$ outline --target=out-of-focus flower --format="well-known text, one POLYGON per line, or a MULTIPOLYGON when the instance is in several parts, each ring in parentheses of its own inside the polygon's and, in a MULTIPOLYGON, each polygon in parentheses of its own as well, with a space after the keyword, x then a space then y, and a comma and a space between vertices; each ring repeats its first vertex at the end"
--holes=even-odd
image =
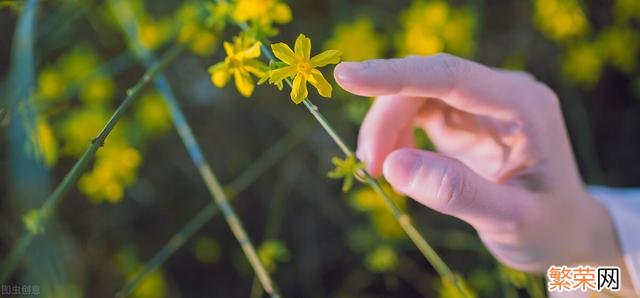
MULTIPOLYGON (((217 44, 219 40, 219 35, 224 26, 217 22, 205 21, 210 19, 212 14, 217 13, 217 9, 223 4, 219 5, 208 3, 206 7, 201 7, 200 4, 193 2, 185 2, 178 11, 178 20, 180 28, 178 35, 179 42, 188 44, 189 48, 196 54, 200 56, 208 56, 214 53, 217 44), (205 18, 199 15, 201 11, 206 12, 209 16, 205 18)), ((226 20, 224 16, 217 17, 226 20)))
POLYGON ((606 28, 601 31, 598 36, 598 44, 602 50, 604 57, 614 66, 620 70, 627 73, 631 73, 635 70, 640 49, 640 35, 632 29, 627 27, 619 27, 615 26, 606 28))
POLYGON ((475 19, 475 15, 470 8, 460 8, 452 7, 444 1, 437 0, 435 1, 414 1, 412 5, 401 13, 400 18, 401 25, 403 30, 395 38, 396 47, 399 55, 407 55, 411 54, 424 55, 429 55, 444 51, 465 57, 471 56, 475 50, 475 43, 473 39, 475 19))
POLYGON ((353 186, 354 178, 364 168, 364 164, 360 162, 356 159, 354 155, 348 155, 345 159, 341 159, 337 157, 333 157, 331 160, 335 167, 336 168, 328 173, 328 177, 335 179, 344 179, 342 187, 342 192, 348 192, 351 188, 353 186))
MULTIPOLYGON (((149 273, 140 283, 130 296, 134 298, 149 298, 147 297, 161 298, 168 297, 168 288, 164 274, 164 272, 159 268, 149 273)), ((142 268, 142 264, 138 260, 132 248, 128 248, 120 251, 115 255, 115 264, 122 272, 127 280, 129 280, 137 275, 142 268)))
POLYGON ((596 45, 588 43, 583 43, 571 47, 567 51, 562 61, 562 70, 565 77, 570 81, 588 88, 597 83, 601 75, 604 62, 602 55, 599 49, 596 45))
POLYGON ((75 47, 70 51, 62 56, 58 61, 58 66, 64 78, 66 83, 79 83, 86 79, 98 66, 100 60, 94 49, 87 45, 82 44, 75 47))
POLYGON ((112 100, 114 96, 116 89, 116 83, 109 77, 105 75, 99 75, 92 78, 82 86, 80 91, 79 98, 86 103, 93 104, 99 104, 108 102, 112 100))
POLYGON ((267 67, 257 59, 260 55, 260 49, 261 43, 245 34, 242 34, 234 39, 234 43, 224 42, 224 48, 227 55, 225 60, 214 65, 209 68, 212 83, 217 87, 222 87, 226 85, 232 75, 234 77, 236 88, 243 96, 248 97, 252 94, 255 86, 251 74, 261 77, 263 73, 262 69, 267 67))
POLYGON ((279 24, 284 24, 290 22, 292 18, 291 10, 287 4, 277 0, 237 0, 232 13, 234 19, 241 22, 245 22, 250 20, 262 24, 267 24, 273 22, 279 24))
POLYGON ((381 57, 386 49, 387 45, 387 39, 380 34, 375 32, 374 25, 371 19, 364 16, 359 16, 354 22, 339 24, 334 29, 333 35, 325 44, 324 49, 337 49, 343 53, 342 59, 349 61, 361 61, 381 57))
POLYGON ((38 120, 36 126, 36 143, 39 150, 38 150, 43 159, 45 165, 49 167, 54 166, 58 159, 58 141, 55 135, 53 128, 49 124, 49 123, 43 120, 38 120))
POLYGON ((294 77, 290 95, 293 102, 297 104, 303 101, 308 95, 307 82, 311 83, 318 91, 321 96, 331 98, 332 89, 331 85, 325 79, 320 71, 315 68, 326 66, 329 64, 335 64, 340 61, 342 53, 337 50, 327 50, 313 57, 310 56, 311 52, 311 40, 301 33, 295 41, 294 52, 289 46, 284 43, 271 44, 275 56, 288 65, 281 68, 269 71, 270 79, 270 83, 277 84, 287 78, 294 77))
POLYGON ((65 84, 63 75, 52 66, 48 66, 41 71, 38 76, 38 84, 37 95, 39 99, 50 100, 57 99, 63 95, 64 95, 65 89, 66 84, 65 84))
POLYGON ((194 249, 194 253, 197 260, 203 263, 213 263, 217 261, 220 257, 221 249, 219 243, 214 239, 210 237, 206 236, 200 236, 195 242, 194 249))
POLYGON ((289 261, 290 257, 290 253, 285 244, 281 241, 275 239, 271 239, 264 242, 258 249, 257 253, 260 259, 264 265, 266 270, 272 273, 277 270, 277 263, 289 261))
POLYGON ((89 146, 91 140, 96 137, 99 131, 101 130, 108 119, 108 117, 104 109, 99 107, 87 107, 70 112, 65 118, 61 124, 59 131, 62 144, 62 153, 66 155, 78 156, 83 153, 85 149, 89 146))
POLYGON ((535 11, 534 18, 535 24, 545 36, 553 40, 561 42, 573 38, 585 35, 589 29, 589 24, 578 1, 574 0, 535 0, 535 11))
MULTIPOLYGON (((405 234, 402 228, 397 221, 389 211, 384 199, 377 194, 372 188, 362 188, 351 196, 351 205, 357 210, 367 213, 377 233, 384 239, 401 239, 405 238, 405 234)), ((392 191, 391 187, 387 184, 383 184, 382 189, 390 198, 399 209, 404 210, 406 209, 406 197, 399 195, 392 191)))
POLYGON ((614 21, 618 23, 625 23, 631 20, 640 20, 640 1, 634 0, 615 0, 614 3, 612 10, 613 10, 614 21))
POLYGON ((37 209, 32 209, 27 211, 23 217, 23 222, 27 230, 31 233, 35 235, 42 233, 44 230, 44 215, 41 210, 37 209))
POLYGON ((153 135, 159 134, 167 131, 171 126, 171 121, 169 112, 166 104, 161 94, 154 90, 155 91, 145 92, 138 102, 135 111, 135 118, 137 122, 141 124, 142 128, 147 132, 153 135))
POLYGON ((112 203, 117 203, 122 200, 124 193, 124 189, 135 181, 136 173, 142 159, 141 155, 138 150, 132 147, 123 139, 117 136, 113 136, 109 139, 109 143, 97 152, 94 167, 92 171, 84 174, 80 179, 78 185, 81 191, 87 195, 92 202, 99 203, 106 201, 112 203))
POLYGON ((440 287, 438 290, 440 298, 450 298, 473 297, 478 297, 469 287, 461 276, 454 274, 453 278, 449 277, 442 277, 441 280, 440 287))
POLYGON ((168 18, 163 18, 159 20, 155 20, 147 15, 142 18, 140 18, 137 24, 137 33, 140 44, 143 47, 147 50, 154 50, 168 41, 172 34, 172 21, 168 18))
POLYGON ((393 271, 397 267, 398 263, 398 258, 397 254, 393 248, 386 246, 379 246, 371 252, 365 257, 365 263, 370 270, 376 273, 393 271))

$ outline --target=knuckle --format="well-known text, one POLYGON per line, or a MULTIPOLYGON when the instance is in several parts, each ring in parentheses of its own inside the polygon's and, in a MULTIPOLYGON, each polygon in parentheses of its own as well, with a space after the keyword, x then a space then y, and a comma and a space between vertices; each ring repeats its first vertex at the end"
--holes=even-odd
POLYGON ((436 62, 437 67, 441 69, 444 74, 446 75, 449 82, 449 91, 454 90, 456 82, 463 80, 465 76, 469 69, 467 61, 463 59, 453 55, 445 53, 441 53, 432 57, 436 62))
POLYGON ((475 193, 471 190, 461 165, 458 161, 450 160, 440 173, 440 177, 436 191, 436 199, 441 207, 441 211, 445 212, 454 210, 457 211, 468 206, 470 201, 465 202, 466 197, 464 196, 468 193, 475 193))

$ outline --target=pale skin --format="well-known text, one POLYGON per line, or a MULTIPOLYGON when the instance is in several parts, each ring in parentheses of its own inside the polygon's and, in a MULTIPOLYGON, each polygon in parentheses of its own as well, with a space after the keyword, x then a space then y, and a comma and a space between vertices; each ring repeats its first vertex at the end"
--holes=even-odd
POLYGON ((450 55, 441 54, 432 56, 413 56, 405 58, 340 63, 334 72, 337 83, 344 89, 358 95, 376 98, 360 129, 357 154, 373 176, 384 175, 394 189, 437 211, 459 218, 473 226, 488 249, 499 261, 513 268, 534 273, 545 273, 550 265, 585 266, 619 266, 623 269, 622 290, 616 294, 633 295, 611 219, 606 209, 588 194, 579 174, 564 124, 558 98, 551 89, 527 73, 495 69, 450 55), (437 153, 415 149, 412 131, 416 127, 424 129, 436 147, 437 153))

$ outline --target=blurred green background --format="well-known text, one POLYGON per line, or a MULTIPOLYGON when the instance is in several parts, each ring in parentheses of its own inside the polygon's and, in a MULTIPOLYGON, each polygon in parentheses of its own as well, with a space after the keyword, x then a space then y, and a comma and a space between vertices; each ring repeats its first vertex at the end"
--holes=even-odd
MULTIPOLYGON (((325 177, 332 166, 329 160, 340 152, 307 112, 291 103, 288 93, 259 85, 250 100, 240 96, 231 83, 220 90, 213 86, 206 68, 225 58, 220 44, 240 31, 231 25, 222 30, 213 1, 88 1, 41 1, 35 10, 34 54, 11 52, 21 40, 16 32, 19 15, 29 9, 26 1, 0 1, 0 165, 0 260, 5 260, 30 221, 29 210, 39 207, 101 129, 129 89, 146 72, 127 40, 127 18, 133 18, 140 48, 160 54, 172 44, 189 39, 186 50, 164 72, 210 164, 227 191, 261 257, 283 293, 287 297, 446 297, 438 279, 373 192, 361 186, 343 195, 339 182, 325 177), (16 86, 32 86, 18 115, 9 113, 16 86), (11 121, 21 121, 22 138, 12 138, 11 121)), ((275 26, 281 33, 270 40, 291 43, 300 32, 312 38, 314 54, 323 48, 343 50, 345 61, 447 52, 497 67, 528 71, 558 92, 584 182, 624 187, 640 185, 640 75, 638 64, 640 45, 640 0, 593 1, 579 0, 487 1, 336 1, 289 0, 292 19, 275 26)), ((260 297, 260 287, 220 213, 187 238, 169 240, 200 212, 210 216, 211 197, 171 123, 162 92, 150 86, 131 107, 104 144, 90 168, 57 208, 53 219, 35 239, 7 285, 39 285, 45 297, 113 297, 166 243, 185 242, 163 265, 144 278, 133 293, 133 297, 260 297)), ((414 217, 417 226, 453 269, 465 276, 470 287, 481 297, 530 297, 543 283, 497 264, 482 246, 474 231, 465 224, 422 207, 400 196, 395 200, 414 217)), ((348 95, 334 84, 334 99, 324 100, 311 91, 311 97, 343 137, 354 146, 359 125, 371 100, 348 95)), ((427 136, 417 132, 420 147, 432 149, 427 136)), ((239 0, 247 5, 266 5, 275 1, 239 0)))

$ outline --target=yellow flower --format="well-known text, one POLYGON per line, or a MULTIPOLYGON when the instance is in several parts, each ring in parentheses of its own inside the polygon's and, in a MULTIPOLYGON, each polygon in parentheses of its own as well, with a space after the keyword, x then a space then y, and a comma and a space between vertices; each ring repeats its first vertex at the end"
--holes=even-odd
POLYGON ((209 72, 211 76, 212 83, 217 87, 222 87, 226 85, 232 75, 234 77, 236 88, 243 96, 247 97, 251 96, 255 86, 251 74, 261 77, 263 73, 262 69, 267 67, 257 59, 260 55, 260 51, 261 43, 243 34, 234 39, 234 43, 224 42, 224 48, 227 55, 225 60, 214 65, 209 68, 209 72))
POLYGON ((284 24, 290 22, 292 18, 291 10, 288 5, 276 0, 238 0, 232 14, 233 18, 238 21, 243 22, 251 20, 255 21, 261 24, 267 24, 273 22, 280 24, 284 24))
POLYGON ((53 128, 44 120, 38 120, 36 129, 35 134, 38 148, 39 152, 42 156, 45 166, 51 167, 55 164, 58 158, 58 141, 54 132, 53 128))
POLYGON ((352 61, 361 61, 381 57, 384 53, 386 47, 387 41, 384 37, 374 31, 374 25, 371 19, 364 16, 360 16, 353 22, 338 25, 334 30, 333 37, 325 43, 325 49, 335 49, 340 50, 343 54, 342 59, 352 61))
POLYGON ((604 63, 602 55, 597 46, 592 44, 585 43, 576 45, 569 49, 565 54, 565 56, 562 62, 562 70, 565 77, 571 81, 579 84, 587 88, 594 86, 600 78, 604 63))
POLYGON ((296 39, 294 48, 295 52, 287 45, 283 43, 272 44, 271 47, 276 57, 288 65, 270 72, 270 83, 277 84, 287 78, 294 77, 291 93, 291 99, 297 104, 303 101, 308 95, 306 83, 309 82, 316 88, 321 96, 331 98, 332 88, 317 68, 330 64, 335 64, 340 61, 342 53, 337 50, 328 50, 310 58, 311 48, 311 40, 301 33, 296 39))
POLYGON ((115 82, 109 77, 105 75, 101 74, 91 79, 85 85, 81 87, 79 97, 83 102, 88 103, 98 104, 110 101, 113 97, 115 93, 117 87, 115 82))
POLYGON ((336 179, 344 178, 342 189, 343 192, 348 192, 353 185, 353 180, 354 176, 358 175, 359 171, 364 168, 364 164, 360 162, 356 159, 354 155, 350 155, 344 159, 341 159, 337 157, 332 157, 332 162, 335 166, 335 169, 328 173, 328 177, 336 179))
POLYGON ((475 49, 475 44, 473 40, 475 17, 473 10, 467 7, 461 8, 452 7, 446 1, 414 1, 412 5, 401 13, 400 19, 403 30, 397 35, 395 40, 399 55, 407 55, 411 54, 424 55, 431 55, 442 51, 446 51, 457 55, 467 57, 472 55, 475 49))
POLYGON ((64 95, 65 89, 66 84, 65 84, 63 75, 53 67, 48 66, 41 71, 38 77, 38 97, 45 100, 49 100, 58 98, 64 95))
POLYGON ((135 118, 137 122, 139 122, 144 131, 150 134, 155 135, 165 132, 171 127, 170 113, 162 95, 162 94, 154 90, 153 91, 147 92, 141 97, 137 104, 135 112, 135 118))
POLYGON ((371 271, 376 272, 386 272, 393 271, 397 267, 398 261, 398 257, 396 252, 392 248, 388 246, 383 245, 378 247, 377 247, 365 257, 365 262, 367 266, 371 271))
POLYGON ((597 42, 600 47, 605 58, 615 67, 624 72, 629 74, 633 72, 637 65, 638 61, 638 53, 640 50, 640 35, 638 34, 632 29, 628 27, 615 26, 611 26, 604 29, 599 33, 597 42))
POLYGON ((545 36, 557 41, 563 41, 584 35, 589 30, 589 23, 580 6, 579 2, 575 0, 535 0, 535 9, 534 20, 536 25, 545 36))

